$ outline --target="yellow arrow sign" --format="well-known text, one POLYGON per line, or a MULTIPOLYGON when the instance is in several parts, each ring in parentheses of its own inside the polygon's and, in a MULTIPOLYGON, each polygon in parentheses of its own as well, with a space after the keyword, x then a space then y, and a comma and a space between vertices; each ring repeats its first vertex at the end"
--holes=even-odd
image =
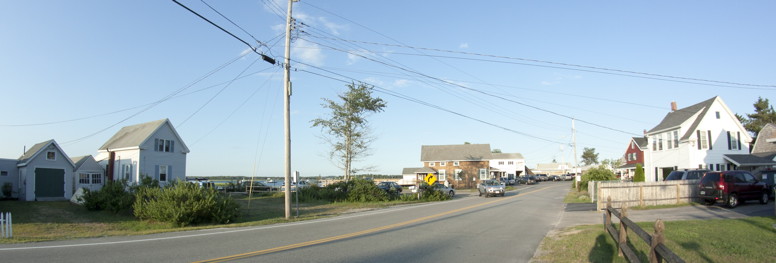
POLYGON ((428 173, 424 178, 424 181, 430 185, 433 185, 436 181, 437 183, 437 177, 436 175, 432 173, 428 173))

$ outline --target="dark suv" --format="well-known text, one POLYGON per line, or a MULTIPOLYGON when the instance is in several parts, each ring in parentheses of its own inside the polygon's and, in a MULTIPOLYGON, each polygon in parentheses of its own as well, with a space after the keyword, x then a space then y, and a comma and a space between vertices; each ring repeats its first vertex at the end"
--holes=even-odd
POLYGON ((761 204, 767 204, 769 200, 766 188, 766 184, 755 179, 755 178, 749 171, 724 171, 720 172, 707 172, 700 182, 699 189, 699 197, 703 200, 705 204, 710 205, 720 201, 732 208, 736 207, 741 201, 752 200, 759 200, 761 204))

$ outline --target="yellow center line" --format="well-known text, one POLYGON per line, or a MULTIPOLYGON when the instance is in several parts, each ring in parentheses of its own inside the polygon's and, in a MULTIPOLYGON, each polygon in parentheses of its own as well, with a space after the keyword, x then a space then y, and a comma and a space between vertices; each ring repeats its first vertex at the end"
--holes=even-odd
POLYGON ((414 219, 389 225, 382 226, 351 233, 331 237, 310 241, 293 244, 267 249, 250 252, 212 259, 200 261, 196 261, 195 263, 225 262, 226 261, 241 259, 277 252, 310 246, 355 237, 404 226, 441 217, 452 214, 499 202, 508 200, 547 189, 553 188, 558 186, 549 187, 541 188, 509 197, 496 199, 492 201, 469 206, 452 210, 445 212, 414 219))

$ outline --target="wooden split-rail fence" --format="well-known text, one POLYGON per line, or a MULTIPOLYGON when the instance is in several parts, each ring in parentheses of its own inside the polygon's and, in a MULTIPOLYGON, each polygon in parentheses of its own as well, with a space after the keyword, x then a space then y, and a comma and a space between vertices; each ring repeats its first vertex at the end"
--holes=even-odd
POLYGON ((655 232, 651 235, 645 231, 639 226, 627 217, 627 206, 623 206, 620 210, 612 207, 611 196, 607 200, 606 212, 604 215, 604 228, 615 241, 618 248, 618 256, 624 256, 630 262, 641 262, 637 255, 628 243, 628 238, 627 231, 630 230, 638 236, 645 242, 650 245, 649 258, 649 263, 656 263, 665 261, 670 263, 679 262, 686 262, 663 244, 665 240, 664 235, 665 227, 663 221, 659 219, 654 224, 655 232), (612 223, 612 214, 620 220, 619 229, 615 228, 612 223))

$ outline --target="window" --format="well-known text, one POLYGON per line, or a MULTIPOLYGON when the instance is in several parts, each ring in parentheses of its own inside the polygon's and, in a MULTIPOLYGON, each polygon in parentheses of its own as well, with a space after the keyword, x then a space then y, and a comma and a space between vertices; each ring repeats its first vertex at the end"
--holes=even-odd
POLYGON ((721 171, 720 164, 716 164, 716 167, 715 171, 721 171))
POLYGON ((487 178, 487 169, 482 168, 480 169, 479 170, 479 174, 480 180, 486 180, 487 178))
POLYGON ((718 111, 716 112, 715 113, 716 119, 720 119, 720 112, 718 111))
POLYGON ((708 170, 712 170, 713 172, 714 168, 714 165, 712 164, 708 164, 707 167, 708 170))
POLYGON ((663 150, 663 134, 659 134, 658 150, 663 150))
POLYGON ((91 176, 91 183, 94 184, 102 184, 102 174, 98 173, 92 173, 91 176))
POLYGON ((90 174, 86 173, 80 173, 79 176, 79 184, 90 184, 90 174))
POLYGON ((167 181, 168 173, 168 166, 166 165, 160 165, 159 168, 159 177, 158 177, 160 182, 165 182, 167 181))
POLYGON ((654 136, 652 138, 652 143, 653 147, 652 147, 653 149, 651 150, 656 151, 657 151, 657 138, 658 137, 654 136))
POLYGON ((446 181, 446 170, 442 169, 438 171, 438 180, 442 182, 446 181))
POLYGON ((737 150, 741 150, 741 145, 740 132, 737 132, 736 139, 737 146, 737 150))
POLYGON ((679 131, 674 131, 674 148, 679 148, 679 131))
POLYGON ((504 161, 500 161, 499 160, 498 165, 504 165, 504 161))
POLYGON ((49 160, 56 160, 56 152, 52 151, 48 151, 46 155, 46 159, 49 160))
POLYGON ((435 165, 435 162, 429 162, 429 166, 432 167, 436 166, 435 165))
POLYGON ((697 133, 698 137, 699 148, 697 149, 707 149, 709 148, 706 133, 699 130, 697 133))
POLYGON ((446 166, 446 162, 440 162, 440 166, 446 166))
POLYGON ((156 139, 155 141, 156 145, 156 151, 163 152, 173 152, 174 148, 174 142, 171 140, 160 139, 156 139))
POLYGON ((750 183, 756 182, 755 181, 755 179, 753 175, 749 173, 742 173, 744 178, 745 182, 750 183))
POLYGON ((0 176, 8 176, 8 171, 0 171, 0 176))
POLYGON ((666 143, 667 145, 667 149, 672 149, 673 147, 673 142, 672 144, 673 139, 672 138, 672 134, 671 132, 667 132, 666 135, 667 139, 666 143))
POLYGON ((453 164, 455 166, 459 166, 459 162, 458 161, 454 161, 453 164))
POLYGON ((455 169, 454 172, 454 177, 456 181, 457 181, 461 180, 460 175, 462 172, 462 170, 460 169, 455 169))
POLYGON ((132 181, 132 165, 130 164, 126 164, 122 165, 122 179, 125 179, 129 181, 132 181))
POLYGON ((635 149, 635 142, 632 142, 630 146, 631 149, 635 149))
POLYGON ((514 165, 514 161, 508 161, 507 164, 510 165, 514 165))

